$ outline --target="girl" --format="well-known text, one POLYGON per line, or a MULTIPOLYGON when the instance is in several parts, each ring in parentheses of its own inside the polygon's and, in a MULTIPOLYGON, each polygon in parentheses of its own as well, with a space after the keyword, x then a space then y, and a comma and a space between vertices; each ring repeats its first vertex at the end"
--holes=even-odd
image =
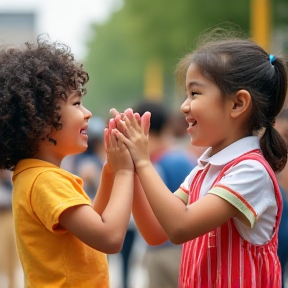
MULTIPOLYGON (((105 288, 109 287, 108 267, 105 253, 115 253, 120 251, 124 240, 131 212, 133 190, 134 166, 129 152, 123 143, 106 134, 108 160, 103 169, 102 180, 93 205, 82 187, 82 180, 60 168, 61 162, 65 156, 80 153, 87 149, 87 134, 88 122, 92 115, 82 104, 82 98, 86 91, 83 86, 88 80, 88 74, 83 70, 82 65, 76 63, 73 55, 67 46, 58 42, 52 43, 44 38, 39 37, 36 45, 27 43, 25 48, 8 47, 0 51, 0 140, 0 168, 13 170, 13 208, 17 247, 25 276, 25 287, 90 287, 105 288)), ((110 126, 115 127, 113 121, 110 126)))
MULTIPOLYGON (((149 160, 147 134, 150 112, 142 116, 141 123, 136 119, 131 109, 127 109, 124 113, 116 116, 115 120, 121 128, 111 130, 117 139, 123 141, 131 153, 140 183, 136 183, 137 189, 134 193, 134 217, 140 231, 149 244, 158 245, 169 238, 174 244, 183 244, 179 281, 179 288, 206 287, 223 288, 227 287, 272 288, 281 287, 281 267, 277 256, 278 230, 282 207, 280 192, 274 173, 282 170, 287 160, 287 148, 285 142, 273 127, 275 118, 283 106, 287 89, 287 72, 284 60, 266 53, 261 47, 249 40, 237 38, 213 39, 183 58, 178 65, 176 72, 177 78, 184 83, 187 96, 181 108, 187 122, 192 145, 209 147, 198 160, 198 166, 188 175, 179 189, 173 195, 163 183, 149 160), (253 136, 262 131, 262 137, 253 136), (146 205, 148 201, 152 210, 146 205), (141 184, 145 193, 141 189, 141 184)), ((116 115, 117 111, 112 109, 112 114, 116 115)))

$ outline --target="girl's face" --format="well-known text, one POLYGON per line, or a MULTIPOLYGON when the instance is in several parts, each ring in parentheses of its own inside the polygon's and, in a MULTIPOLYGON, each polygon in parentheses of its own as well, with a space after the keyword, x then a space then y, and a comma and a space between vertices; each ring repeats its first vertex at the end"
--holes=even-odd
POLYGON ((55 128, 49 135, 50 141, 40 141, 39 151, 37 153, 36 157, 54 164, 60 166, 62 160, 65 156, 82 153, 88 148, 88 137, 87 135, 88 121, 93 114, 82 105, 82 96, 79 90, 69 90, 67 93, 68 96, 66 101, 61 101, 59 114, 61 115, 60 121, 62 124, 62 129, 56 130, 55 128))
POLYGON ((186 88, 187 98, 181 106, 181 110, 185 115, 186 120, 189 126, 187 130, 191 137, 191 144, 197 146, 208 147, 212 147, 212 155, 218 152, 235 141, 235 140, 230 137, 231 131, 229 131, 231 126, 230 125, 231 121, 230 116, 231 107, 233 106, 231 101, 224 99, 218 86, 203 76, 203 75, 199 69, 195 64, 191 64, 187 71, 186 78, 186 88))

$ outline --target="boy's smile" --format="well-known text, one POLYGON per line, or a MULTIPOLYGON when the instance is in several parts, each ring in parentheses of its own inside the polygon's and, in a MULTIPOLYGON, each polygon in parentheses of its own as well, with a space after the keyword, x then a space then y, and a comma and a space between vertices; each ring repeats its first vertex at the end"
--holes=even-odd
POLYGON ((88 121, 93 114, 82 105, 82 99, 83 95, 77 90, 70 89, 67 93, 67 101, 60 101, 60 108, 59 112, 60 116, 61 129, 57 130, 53 129, 49 135, 49 139, 53 139, 53 143, 47 144, 47 142, 40 141, 39 150, 35 156, 43 160, 49 161, 58 166, 60 166, 62 160, 65 156, 77 154, 84 152, 88 146, 88 137, 87 133, 88 125, 88 121), (49 157, 49 159, 45 158, 49 157))

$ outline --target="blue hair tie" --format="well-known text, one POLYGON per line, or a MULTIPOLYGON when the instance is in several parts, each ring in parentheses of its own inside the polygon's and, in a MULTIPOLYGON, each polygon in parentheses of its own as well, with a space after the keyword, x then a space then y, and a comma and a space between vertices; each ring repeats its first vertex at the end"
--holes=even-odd
POLYGON ((275 60, 275 56, 271 54, 269 54, 269 59, 271 64, 273 64, 274 60, 275 60))

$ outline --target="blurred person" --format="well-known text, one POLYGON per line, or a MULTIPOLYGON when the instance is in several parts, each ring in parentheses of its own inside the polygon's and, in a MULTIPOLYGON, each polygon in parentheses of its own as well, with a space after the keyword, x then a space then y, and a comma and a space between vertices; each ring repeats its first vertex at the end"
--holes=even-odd
MULTIPOLYGON (((187 175, 196 165, 193 158, 185 150, 181 149, 175 145, 175 140, 170 119, 171 115, 168 110, 164 107, 163 103, 152 101, 144 100, 134 107, 134 111, 141 116, 147 111, 151 111, 151 116, 149 138, 149 151, 150 159, 163 181, 171 191, 177 190, 187 175)), ((149 279, 148 284, 148 288, 172 288, 177 287, 182 245, 174 245, 169 240, 165 243, 158 246, 152 246, 148 245, 144 255, 144 266, 147 270, 149 279)))
MULTIPOLYGON (((12 172, 7 170, 0 170, 0 231, 0 276, 3 275, 6 279, 8 283, 8 288, 13 288, 17 287, 16 282, 17 284, 16 274, 20 267, 20 264, 16 247, 14 228, 13 223, 12 200, 12 172)), ((1 284, 0 287, 4 287, 1 284)))
MULTIPOLYGON (((288 283, 288 274, 287 272, 288 266, 288 211, 288 163, 285 167, 277 176, 279 183, 283 201, 283 208, 281 220, 279 228, 278 239, 279 237, 278 248, 278 254, 279 258, 282 268, 282 287, 287 287, 288 283), (284 285, 286 280, 286 286, 284 285)), ((288 109, 284 109, 277 117, 275 123, 275 128, 284 139, 288 146, 288 109)))
POLYGON ((92 113, 83 106, 83 98, 86 93, 85 85, 89 79, 88 74, 84 69, 82 64, 76 61, 70 47, 58 41, 53 42, 44 35, 40 35, 35 43, 26 42, 23 46, 2 47, 0 51, 0 168, 13 171, 13 191, 12 198, 14 225, 19 256, 24 271, 25 287, 29 288, 40 287, 89 287, 106 288, 110 287, 107 254, 117 253, 121 250, 131 213, 134 181, 134 166, 129 152, 124 144, 106 131, 106 142, 107 161, 103 167, 100 185, 93 204, 83 188, 83 179, 59 167, 66 156, 84 152, 88 145, 87 131, 92 113))
MULTIPOLYGON (((136 175, 134 184, 138 189, 134 190, 133 213, 138 229, 149 244, 157 245, 168 239, 177 244, 183 244, 178 286, 182 288, 208 287, 221 288, 230 287, 281 288, 281 265, 277 254, 278 240, 278 232, 282 210, 282 199, 275 173, 281 172, 287 163, 287 144, 274 127, 275 118, 282 110, 285 100, 288 80, 286 59, 269 54, 261 47, 249 39, 218 28, 203 36, 197 48, 182 59, 177 66, 176 75, 186 92, 187 97, 180 108, 189 124, 187 131, 191 136, 191 144, 203 147, 210 147, 198 158, 198 164, 185 179, 180 188, 172 194, 155 169, 149 155, 149 128, 150 112, 145 112, 140 121, 131 108, 115 116, 115 122, 122 128, 110 130, 115 136, 127 146, 133 159, 136 175), (264 129, 264 133, 258 139, 258 134, 264 129)), ((179 167, 174 167, 175 173, 179 167)))

